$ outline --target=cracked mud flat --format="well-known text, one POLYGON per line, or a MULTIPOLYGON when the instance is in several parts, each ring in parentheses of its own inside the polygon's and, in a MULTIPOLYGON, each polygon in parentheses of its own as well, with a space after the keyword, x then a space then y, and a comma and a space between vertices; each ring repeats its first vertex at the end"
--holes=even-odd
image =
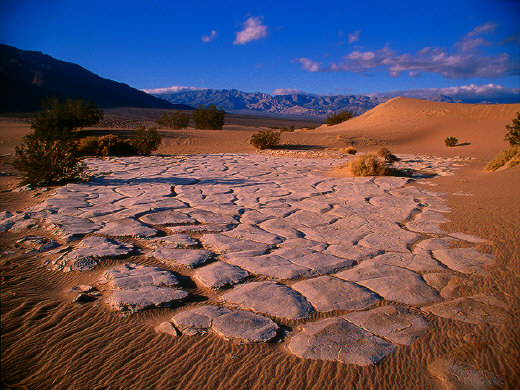
MULTIPOLYGON (((59 256, 45 261, 47 268, 69 272, 93 272, 106 261, 116 259, 121 265, 106 270, 98 282, 106 307, 131 313, 150 307, 173 306, 174 314, 169 321, 152 324, 170 335, 182 334, 193 337, 208 332, 241 342, 265 342, 273 339, 283 344, 288 352, 307 359, 330 360, 363 366, 376 364, 397 351, 400 345, 410 345, 428 330, 426 316, 431 314, 461 322, 498 324, 498 310, 504 310, 502 302, 491 296, 453 298, 444 291, 447 285, 470 275, 484 277, 494 258, 473 248, 480 238, 443 231, 440 225, 449 220, 449 209, 442 195, 410 184, 413 180, 399 177, 333 178, 322 174, 336 163, 331 160, 307 160, 231 154, 190 156, 183 159, 163 157, 88 160, 92 180, 87 183, 66 185, 40 205, 23 214, 5 215, 1 225, 5 227, 40 224, 68 245, 59 256), (155 267, 135 265, 137 254, 143 254, 155 267), (211 305, 199 301, 210 297, 211 305), (466 248, 451 248, 462 243, 466 248)), ((438 175, 449 175, 458 159, 434 159, 406 156, 400 163, 403 167, 424 168, 438 175)))

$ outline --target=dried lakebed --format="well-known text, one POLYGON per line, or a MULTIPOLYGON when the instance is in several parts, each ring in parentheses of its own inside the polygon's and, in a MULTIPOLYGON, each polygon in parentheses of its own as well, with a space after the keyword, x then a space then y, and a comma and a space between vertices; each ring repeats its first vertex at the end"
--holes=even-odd
MULTIPOLYGON (((249 342, 281 341, 292 354, 303 358, 331 360, 360 365, 374 365, 403 345, 409 345, 429 328, 424 313, 469 323, 497 324, 505 308, 497 298, 482 295, 462 297, 452 293, 469 278, 485 276, 487 267, 493 264, 493 257, 474 248, 482 240, 477 237, 443 231, 441 224, 448 221, 449 209, 442 195, 411 184, 415 179, 400 177, 335 178, 323 175, 339 161, 279 158, 259 155, 222 154, 189 156, 184 158, 164 157, 88 159, 91 181, 61 187, 42 204, 20 213, 3 212, 0 230, 18 232, 41 226, 53 233, 54 239, 28 236, 18 243, 43 254, 44 264, 48 269, 88 273, 108 259, 119 259, 120 264, 104 272, 96 287, 82 286, 79 302, 101 297, 111 309, 129 313, 161 306, 173 306, 171 321, 156 324, 156 331, 175 336, 212 332, 226 338, 249 342), (156 266, 140 264, 145 257, 156 266), (191 299, 194 289, 198 299, 191 299)), ((463 160, 401 155, 400 167, 426 170, 435 175, 449 175, 463 160)))

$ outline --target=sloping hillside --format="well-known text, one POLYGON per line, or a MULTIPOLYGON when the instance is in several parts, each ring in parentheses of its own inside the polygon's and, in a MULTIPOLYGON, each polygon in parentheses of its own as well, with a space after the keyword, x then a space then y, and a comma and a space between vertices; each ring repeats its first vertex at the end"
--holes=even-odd
POLYGON ((38 110, 41 106, 41 100, 47 97, 56 96, 60 99, 71 98, 75 99, 80 98, 92 102, 101 107, 127 107, 192 109, 186 105, 175 105, 124 84, 103 78, 75 64, 58 60, 41 52, 20 50, 6 45, 0 45, 0 112, 14 112, 38 110))

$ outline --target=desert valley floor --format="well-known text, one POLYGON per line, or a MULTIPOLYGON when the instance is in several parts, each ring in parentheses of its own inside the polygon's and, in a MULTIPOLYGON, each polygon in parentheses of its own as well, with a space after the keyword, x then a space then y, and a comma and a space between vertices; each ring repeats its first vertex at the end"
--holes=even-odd
MULTIPOLYGON (((13 177, 2 177, 0 236, 2 283, 2 385, 8 388, 110 389, 119 388, 267 389, 420 388, 514 388, 519 385, 520 193, 519 166, 495 173, 482 172, 486 161, 502 147, 501 132, 517 105, 489 109, 473 116, 461 105, 418 103, 412 100, 391 102, 336 128, 310 130, 284 135, 290 143, 309 146, 256 154, 241 143, 243 128, 227 129, 229 150, 218 154, 227 141, 209 142, 202 133, 166 139, 158 156, 88 159, 90 181, 47 189, 18 190, 13 177), (352 158, 329 149, 348 138, 367 151, 375 145, 390 145, 401 159, 397 167, 416 171, 413 177, 346 177, 336 168, 352 158), (444 131, 457 135, 468 144, 446 151, 432 141, 444 131), (389 133, 381 132, 383 110, 389 133)), ((8 170, 9 156, 3 156, 2 170, 8 170)), ((16 140, 4 141, 6 153, 16 140)))

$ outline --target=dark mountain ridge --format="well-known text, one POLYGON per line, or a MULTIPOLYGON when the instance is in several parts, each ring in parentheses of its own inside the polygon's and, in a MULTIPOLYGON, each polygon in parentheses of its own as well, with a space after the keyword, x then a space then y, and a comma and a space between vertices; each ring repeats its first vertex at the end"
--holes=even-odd
POLYGON ((54 96, 61 100, 68 98, 76 99, 81 98, 87 101, 91 101, 100 107, 126 107, 178 109, 194 109, 184 104, 174 104, 131 87, 126 84, 103 78, 76 64, 59 60, 37 51, 28 51, 5 45, 0 44, 0 112, 18 112, 39 110, 43 99, 54 96))

